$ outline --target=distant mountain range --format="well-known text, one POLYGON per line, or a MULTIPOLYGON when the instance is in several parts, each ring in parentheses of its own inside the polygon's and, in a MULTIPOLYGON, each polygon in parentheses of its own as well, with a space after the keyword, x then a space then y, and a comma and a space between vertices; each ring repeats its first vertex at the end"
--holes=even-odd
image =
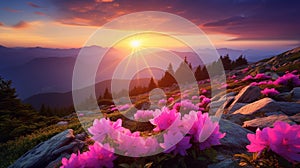
MULTIPOLYGON (((30 48, 8 48, 0 45, 0 76, 13 81, 13 86, 16 88, 20 98, 23 99, 27 98, 33 95, 45 93, 66 93, 72 89, 72 75, 77 55, 80 51, 80 48, 64 49, 57 49, 36 47, 30 48)), ((109 80, 112 74, 114 69, 123 57, 119 50, 113 49, 103 61, 103 62, 110 66, 108 66, 99 70, 96 81, 100 82, 101 81, 109 80)), ((249 61, 253 62, 257 60, 272 56, 275 53, 250 50, 237 50, 222 48, 217 50, 221 56, 228 54, 233 59, 235 59, 242 54, 246 56, 249 61)), ((195 66, 199 63, 196 53, 172 51, 183 59, 186 56, 191 63, 195 66)), ((86 48, 90 53, 102 53, 107 49, 97 46, 91 46, 86 48)), ((210 51, 207 48, 199 51, 203 56, 210 51)), ((93 54, 87 59, 94 59, 99 55, 93 54)), ((161 74, 157 73, 154 75, 161 77, 161 74)))

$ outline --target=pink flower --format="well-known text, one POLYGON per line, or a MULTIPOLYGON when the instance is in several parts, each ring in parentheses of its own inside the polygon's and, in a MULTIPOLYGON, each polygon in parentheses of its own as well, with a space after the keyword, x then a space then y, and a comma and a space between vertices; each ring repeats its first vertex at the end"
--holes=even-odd
POLYGON ((207 113, 201 114, 203 113, 199 112, 197 114, 197 118, 189 133, 191 135, 192 135, 195 142, 199 142, 199 146, 200 150, 203 150, 210 147, 211 146, 220 144, 220 142, 219 140, 225 136, 225 133, 221 134, 223 133, 219 132, 219 127, 218 123, 216 123, 212 122, 207 113))
POLYGON ((244 81, 253 80, 254 78, 250 75, 248 75, 241 80, 244 81))
POLYGON ((271 77, 266 75, 263 73, 260 73, 256 74, 257 75, 253 78, 256 79, 270 79, 271 77))
POLYGON ((187 155, 187 154, 186 150, 190 148, 193 145, 191 144, 190 143, 190 137, 188 136, 183 137, 183 135, 178 131, 169 131, 165 134, 164 135, 164 142, 159 145, 164 149, 165 149, 164 153, 171 153, 171 152, 175 155, 179 153, 179 154, 183 156, 187 155), (175 143, 180 139, 181 139, 177 144, 175 143))
POLYGON ((271 129, 269 128, 264 128, 262 131, 259 129, 256 130, 256 134, 247 134, 247 137, 251 143, 251 144, 246 146, 249 152, 261 152, 261 151, 269 146, 268 135, 268 129, 271 129))
POLYGON ((117 129, 122 128, 122 121, 123 120, 119 119, 115 122, 111 122, 109 119, 101 118, 100 120, 96 119, 94 120, 93 124, 94 125, 87 129, 93 135, 92 139, 96 141, 101 142, 107 137, 108 134, 117 129))
POLYGON ((242 71, 242 73, 244 73, 248 72, 249 68, 247 67, 248 68, 244 68, 242 71))
POLYGON ((188 100, 184 99, 186 100, 181 100, 181 102, 177 103, 174 104, 173 109, 179 112, 188 112, 192 110, 196 110, 196 112, 199 108, 199 107, 195 105, 189 100, 188 100))
POLYGON ((265 128, 261 131, 258 129, 255 134, 248 134, 247 136, 251 144, 246 146, 250 153, 251 152, 260 152, 265 149, 270 149, 274 152, 291 162, 300 162, 300 126, 298 125, 290 125, 287 123, 280 121, 278 121, 274 123, 274 127, 272 128, 268 128, 270 127, 265 128))
POLYGON ((274 81, 274 84, 277 85, 294 86, 292 87, 300 86, 300 80, 298 76, 291 73, 288 73, 284 75, 283 76, 278 78, 278 79, 274 81))
POLYGON ((151 124, 155 125, 156 127, 152 130, 155 131, 161 131, 166 129, 171 125, 177 120, 180 119, 180 113, 177 113, 177 111, 173 109, 171 110, 167 109, 169 108, 164 107, 161 111, 161 114, 157 116, 153 119, 150 120, 151 124))
POLYGON ((168 100, 169 104, 170 103, 174 102, 174 98, 172 97, 171 96, 168 100))
POLYGON ((238 80, 234 80, 234 83, 240 82, 238 80))
POLYGON ((113 167, 113 162, 116 158, 113 153, 114 149, 109 146, 108 144, 102 145, 96 142, 95 141, 94 145, 89 146, 89 151, 85 152, 81 154, 78 151, 78 155, 74 154, 73 153, 69 159, 65 158, 62 159, 62 164, 61 168, 82 168, 86 167, 93 168, 102 168, 104 167, 109 168, 113 167))
POLYGON ((154 117, 153 115, 154 111, 150 110, 137 110, 137 111, 134 115, 135 120, 142 121, 147 121, 153 118, 154 117))
POLYGON ((124 104, 126 105, 122 105, 118 107, 119 111, 123 111, 128 110, 131 106, 128 104, 124 104))
POLYGON ((199 104, 200 107, 205 107, 211 102, 210 98, 208 98, 204 96, 199 104))
POLYGON ((260 92, 263 94, 263 95, 271 97, 279 94, 279 92, 274 88, 268 89, 270 88, 266 88, 260 92))
POLYGON ((233 75, 229 78, 234 79, 238 78, 237 77, 236 75, 233 75))
POLYGON ((77 155, 74 153, 72 153, 69 159, 65 158, 62 158, 62 166, 59 168, 84 168, 85 166, 85 161, 81 156, 80 152, 78 150, 78 155, 77 155))
POLYGON ((158 105, 162 107, 163 106, 165 106, 167 102, 167 100, 163 99, 162 99, 158 101, 158 105))
POLYGON ((196 100, 200 98, 197 96, 192 96, 192 100, 196 100))
POLYGON ((205 89, 201 89, 201 94, 206 94, 207 92, 207 90, 205 89))

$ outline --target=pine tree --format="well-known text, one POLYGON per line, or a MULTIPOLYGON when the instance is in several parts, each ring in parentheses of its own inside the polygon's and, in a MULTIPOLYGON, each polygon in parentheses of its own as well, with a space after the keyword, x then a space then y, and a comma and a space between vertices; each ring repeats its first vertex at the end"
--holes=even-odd
POLYGON ((157 85, 154 80, 152 76, 151 78, 148 86, 148 91, 150 91, 158 87, 157 86, 157 85))
POLYGON ((103 99, 112 99, 112 94, 109 92, 108 88, 106 88, 104 94, 103 95, 103 99))

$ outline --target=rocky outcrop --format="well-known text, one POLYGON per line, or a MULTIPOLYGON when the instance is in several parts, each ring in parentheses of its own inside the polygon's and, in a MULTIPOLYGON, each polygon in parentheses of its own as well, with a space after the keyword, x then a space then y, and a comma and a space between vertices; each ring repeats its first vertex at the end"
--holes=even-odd
POLYGON ((232 108, 238 103, 251 103, 257 100, 258 100, 261 95, 261 89, 257 86, 252 86, 251 85, 244 87, 239 93, 239 94, 235 96, 234 100, 230 106, 227 110, 227 113, 233 112, 232 108))
POLYGON ((246 121, 244 122, 243 127, 254 131, 258 128, 273 127, 273 124, 277 121, 283 121, 291 124, 295 124, 289 117, 289 116, 283 114, 281 115, 272 115, 267 117, 257 118, 252 120, 246 121))
POLYGON ((294 114, 300 113, 300 103, 290 102, 278 102, 278 104, 280 107, 281 111, 287 115, 291 116, 292 115, 296 115, 294 114))
POLYGON ((296 101, 300 101, 300 87, 296 87, 294 88, 293 88, 292 92, 291 90, 292 99, 296 101))
POLYGON ((84 142, 77 139, 75 137, 72 129, 68 129, 56 135, 50 139, 46 141, 39 144, 19 158, 14 164, 9 167, 12 168, 19 168, 46 167, 50 167, 57 164, 56 160, 57 161, 61 161, 61 158, 70 155, 70 154, 75 152, 75 153, 84 146, 84 142))
POLYGON ((270 98, 264 98, 262 99, 244 106, 238 110, 233 113, 234 114, 252 115, 260 116, 264 116, 264 113, 271 112, 281 111, 281 107, 280 106, 277 102, 270 98))

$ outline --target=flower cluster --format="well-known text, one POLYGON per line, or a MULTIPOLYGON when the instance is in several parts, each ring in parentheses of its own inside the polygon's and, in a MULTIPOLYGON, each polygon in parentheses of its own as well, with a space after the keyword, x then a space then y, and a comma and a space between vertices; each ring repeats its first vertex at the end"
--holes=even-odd
POLYGON ((154 111, 152 110, 137 110, 137 111, 134 115, 134 119, 140 121, 147 121, 151 119, 153 119, 154 115, 154 111))
POLYGON ((273 128, 268 127, 261 130, 259 128, 256 132, 256 134, 248 134, 247 136, 251 144, 246 146, 250 153, 251 152, 261 152, 265 149, 269 149, 291 162, 300 162, 300 126, 298 125, 290 125, 287 123, 280 121, 275 122, 273 128))
POLYGON ((96 142, 95 141, 94 145, 89 146, 89 151, 80 154, 79 151, 77 155, 73 153, 69 159, 65 158, 62 159, 62 164, 61 168, 75 168, 88 167, 92 168, 97 167, 103 168, 102 167, 110 168, 113 167, 113 162, 117 157, 113 154, 114 150, 115 149, 111 148, 108 144, 101 145, 100 143, 96 142))
POLYGON ((256 74, 257 75, 253 78, 256 79, 270 79, 271 77, 263 73, 260 73, 256 74))
POLYGON ((117 110, 121 111, 125 111, 129 109, 131 106, 132 105, 126 104, 124 105, 120 105, 116 107, 111 108, 111 111, 116 111, 117 110))
POLYGON ((294 86, 292 87, 300 86, 300 81, 299 76, 292 73, 286 73, 286 74, 280 77, 274 81, 274 84, 277 85, 294 86))
POLYGON ((262 93, 262 94, 269 97, 275 96, 279 94, 279 92, 274 88, 268 89, 270 88, 266 88, 260 92, 262 93))

